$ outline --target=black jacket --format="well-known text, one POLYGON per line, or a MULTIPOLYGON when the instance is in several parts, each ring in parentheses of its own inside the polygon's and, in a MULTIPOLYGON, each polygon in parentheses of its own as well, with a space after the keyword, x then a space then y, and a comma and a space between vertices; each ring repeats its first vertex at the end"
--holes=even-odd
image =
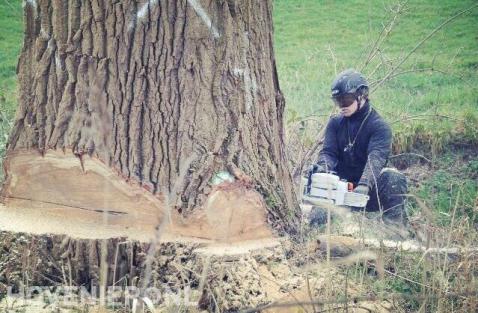
POLYGON ((361 184, 373 187, 382 169, 385 165, 391 151, 392 132, 390 127, 378 113, 367 102, 359 111, 349 117, 345 117, 341 115, 332 117, 329 121, 326 129, 323 147, 319 155, 319 159, 318 164, 324 166, 330 171, 335 171, 341 179, 345 179, 355 185, 361 184), (346 149, 349 143, 353 143, 355 139, 352 149, 346 149), (365 121, 360 131, 358 131, 364 119, 365 121))

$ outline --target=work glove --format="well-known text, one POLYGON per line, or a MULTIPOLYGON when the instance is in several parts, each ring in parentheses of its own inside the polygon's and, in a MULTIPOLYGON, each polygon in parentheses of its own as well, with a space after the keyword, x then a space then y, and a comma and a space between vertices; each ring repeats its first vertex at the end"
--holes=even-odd
POLYGON ((325 173, 326 171, 325 167, 321 165, 317 164, 313 164, 309 169, 307 173, 307 175, 308 181, 307 179, 306 193, 309 194, 310 192, 311 185, 312 181, 312 175, 316 173, 325 173))
POLYGON ((368 195, 369 193, 369 187, 365 185, 358 185, 354 190, 355 193, 359 193, 364 195, 368 195))
POLYGON ((325 173, 326 171, 324 166, 318 164, 314 164, 309 168, 308 175, 310 176, 315 173, 325 173))

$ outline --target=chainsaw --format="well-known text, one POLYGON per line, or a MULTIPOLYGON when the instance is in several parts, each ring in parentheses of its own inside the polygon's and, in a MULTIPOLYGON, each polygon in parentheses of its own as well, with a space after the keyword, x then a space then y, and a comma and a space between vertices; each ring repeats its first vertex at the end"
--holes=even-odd
POLYGON ((302 201, 307 204, 318 205, 325 203, 333 204, 338 206, 342 206, 365 207, 369 199, 370 196, 359 193, 353 192, 353 184, 342 180, 336 175, 328 173, 315 173, 311 175, 309 179, 304 177, 303 180, 304 188, 302 201))

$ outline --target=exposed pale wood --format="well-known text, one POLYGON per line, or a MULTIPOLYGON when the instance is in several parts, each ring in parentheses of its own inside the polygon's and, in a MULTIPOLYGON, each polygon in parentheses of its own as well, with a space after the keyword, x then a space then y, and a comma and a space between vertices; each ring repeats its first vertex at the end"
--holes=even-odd
POLYGON ((72 237, 96 239, 102 238, 125 237, 141 241, 149 241, 157 235, 156 228, 161 226, 160 236, 167 240, 178 238, 200 241, 234 242, 273 237, 267 222, 266 206, 259 193, 239 182, 233 183, 223 183, 213 188, 204 205, 186 217, 168 207, 165 200, 169 198, 162 194, 154 195, 135 183, 128 182, 96 158, 84 156, 82 161, 72 153, 51 150, 43 156, 32 151, 17 151, 9 155, 5 163, 7 178, 0 195, 3 203, 0 207, 0 229, 18 232, 64 234, 72 237))

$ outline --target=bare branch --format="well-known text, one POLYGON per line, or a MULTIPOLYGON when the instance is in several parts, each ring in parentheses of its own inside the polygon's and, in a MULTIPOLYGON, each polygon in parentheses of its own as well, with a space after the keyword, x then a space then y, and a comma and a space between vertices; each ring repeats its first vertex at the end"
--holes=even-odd
POLYGON ((422 159, 428 162, 428 163, 432 163, 432 161, 431 160, 427 158, 422 155, 414 153, 402 153, 400 154, 394 155, 389 157, 389 159, 400 158, 398 157, 409 156, 414 156, 422 159))
POLYGON ((372 88, 370 92, 373 92, 381 85, 386 81, 387 81, 390 76, 393 75, 398 68, 419 48, 428 40, 436 34, 440 30, 445 26, 462 15, 468 12, 477 7, 478 7, 478 3, 475 4, 466 9, 459 12, 446 20, 439 25, 416 45, 413 49, 408 52, 397 65, 396 65, 372 88))
POLYGON ((394 13, 392 18, 387 25, 383 27, 377 38, 373 44, 365 61, 363 65, 359 69, 361 72, 367 67, 377 54, 380 50, 380 47, 391 32, 396 24, 399 16, 403 13, 405 6, 406 2, 402 3, 398 2, 396 10, 391 9, 394 13))

